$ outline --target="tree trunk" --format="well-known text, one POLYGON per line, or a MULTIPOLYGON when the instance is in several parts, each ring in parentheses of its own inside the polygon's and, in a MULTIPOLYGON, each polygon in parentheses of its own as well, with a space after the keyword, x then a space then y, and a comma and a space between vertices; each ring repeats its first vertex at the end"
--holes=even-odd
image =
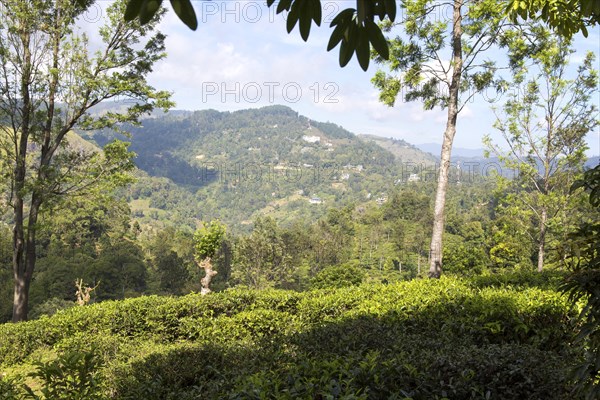
MULTIPOLYGON (((23 203, 22 195, 17 191, 14 203, 14 213, 15 219, 13 229, 13 257, 12 261, 13 267, 14 291, 13 306, 13 311, 12 322, 22 321, 27 319, 28 299, 28 289, 27 280, 25 276, 26 267, 24 254, 25 250, 23 203)), ((15 176, 19 178, 21 169, 19 165, 17 165, 15 176)), ((20 183, 17 178, 15 183, 20 183)))
POLYGON ((447 117, 447 123, 444 135, 440 159, 440 166, 435 200, 433 229, 430 250, 430 261, 429 278, 440 278, 442 271, 442 250, 443 246, 442 239, 444 228, 444 211, 450 165, 450 161, 452 145, 456 131, 456 125, 458 113, 458 99, 462 69, 462 46, 461 42, 462 30, 461 0, 455 0, 453 8, 453 34, 452 45, 453 49, 452 76, 452 80, 449 89, 449 99, 447 117))
POLYGON ((12 321, 17 322, 27 320, 29 287, 31 278, 27 273, 28 269, 26 257, 25 230, 24 194, 26 175, 26 164, 29 134, 30 134, 31 100, 29 89, 32 66, 32 57, 30 49, 30 35, 26 27, 20 35, 20 39, 23 46, 23 69, 21 78, 20 93, 22 101, 21 110, 21 129, 17 151, 15 155, 14 180, 14 187, 13 192, 15 197, 13 206, 14 214, 13 239, 13 272, 14 284, 13 311, 12 321))
POLYGON ((540 221, 540 232, 538 248, 538 256, 537 271, 541 273, 543 270, 545 251, 546 224, 547 220, 547 209, 543 208, 541 212, 540 221))
POLYGON ((36 260, 36 248, 35 225, 37 222, 39 207, 37 200, 32 206, 29 214, 27 234, 24 236, 24 223, 22 209, 15 213, 18 217, 15 221, 14 232, 13 265, 14 283, 13 312, 12 322, 26 321, 28 317, 28 311, 29 289, 36 260))
POLYGON ((40 202, 38 197, 35 193, 32 198, 32 203, 27 224, 28 225, 26 235, 23 234, 24 221, 23 221, 21 212, 20 224, 15 221, 14 249, 13 260, 14 284, 13 309, 12 322, 26 321, 28 318, 28 310, 29 290, 37 256, 36 251, 36 226, 39 214, 40 202), (25 246, 22 245, 25 241, 25 246))
POLYGON ((13 313, 12 322, 18 322, 27 320, 28 310, 29 286, 30 280, 23 276, 15 277, 14 287, 13 306, 13 313))
POLYGON ((212 278, 218 273, 214 270, 212 265, 211 258, 207 256, 203 261, 199 263, 200 268, 204 269, 205 275, 201 280, 201 284, 202 286, 201 291, 202 296, 211 292, 210 285, 212 278))
MULTIPOLYGON (((15 220, 13 230, 13 267, 14 289, 12 322, 27 321, 28 307, 29 279, 26 278, 25 250, 23 200, 21 195, 17 194, 15 201, 14 210, 15 220)), ((16 167, 17 171, 16 176, 19 176, 19 166, 16 167)))

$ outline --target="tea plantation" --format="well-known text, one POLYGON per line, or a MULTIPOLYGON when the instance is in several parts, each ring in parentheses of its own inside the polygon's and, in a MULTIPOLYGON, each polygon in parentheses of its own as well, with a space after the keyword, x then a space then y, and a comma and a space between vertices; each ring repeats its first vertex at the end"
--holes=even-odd
POLYGON ((195 293, 182 297, 145 297, 72 308, 48 317, 24 323, 0 325, 0 399, 42 398, 64 399, 341 399, 573 399, 568 373, 580 357, 572 345, 577 313, 547 279, 469 278, 445 277, 439 280, 417 280, 386 285, 365 284, 361 286, 301 292, 233 289, 204 296, 195 293))

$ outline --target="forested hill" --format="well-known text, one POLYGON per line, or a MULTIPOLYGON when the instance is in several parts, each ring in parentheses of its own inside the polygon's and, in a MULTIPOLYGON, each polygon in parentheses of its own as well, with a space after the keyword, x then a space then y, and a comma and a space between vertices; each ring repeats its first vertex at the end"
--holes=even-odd
MULTIPOLYGON (((173 112, 143 120, 143 127, 131 127, 131 149, 137 154, 136 165, 143 171, 138 182, 130 187, 126 194, 136 218, 146 223, 168 221, 190 225, 199 220, 220 218, 231 225, 244 225, 260 214, 272 215, 283 221, 304 218, 312 219, 324 214, 325 208, 353 202, 375 201, 382 198, 394 186, 407 180, 415 165, 432 162, 430 156, 407 144, 397 143, 392 152, 372 137, 360 138, 336 124, 314 121, 285 106, 270 106, 265 108, 226 112, 208 110, 189 112, 173 112), (410 171, 405 166, 411 164, 410 171)), ((86 136, 102 146, 114 137, 114 133, 103 131, 86 136)))

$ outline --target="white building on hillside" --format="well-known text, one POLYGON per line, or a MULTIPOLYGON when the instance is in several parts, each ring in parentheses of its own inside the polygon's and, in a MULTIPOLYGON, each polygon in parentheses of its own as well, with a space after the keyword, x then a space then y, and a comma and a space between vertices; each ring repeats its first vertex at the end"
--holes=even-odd
POLYGON ((318 136, 311 136, 305 135, 301 138, 305 141, 311 143, 316 143, 320 142, 320 137, 318 136))

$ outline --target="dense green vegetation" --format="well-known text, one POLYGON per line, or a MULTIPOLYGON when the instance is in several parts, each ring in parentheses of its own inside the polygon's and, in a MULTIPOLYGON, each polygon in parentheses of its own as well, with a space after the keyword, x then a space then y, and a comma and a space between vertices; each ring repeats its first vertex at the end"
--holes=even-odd
MULTIPOLYGON (((570 255, 568 233, 578 243, 577 227, 550 226, 544 274, 532 274, 537 258, 536 228, 509 202, 523 190, 517 181, 472 176, 450 182, 445 235, 445 270, 450 276, 439 281, 424 280, 434 183, 426 179, 395 184, 382 198, 350 202, 344 207, 323 207, 322 214, 280 222, 270 216, 256 217, 245 229, 219 230, 219 241, 211 241, 210 253, 215 272, 210 296, 201 296, 203 271, 199 261, 209 253, 198 246, 211 224, 193 234, 197 223, 175 227, 169 216, 178 214, 173 206, 149 225, 132 213, 125 194, 137 187, 151 195, 155 187, 144 188, 144 182, 162 182, 176 193, 191 193, 168 178, 156 178, 140 173, 141 179, 115 195, 68 198, 59 212, 43 216, 39 231, 40 257, 31 288, 31 323, 0 325, 0 385, 7 399, 20 398, 28 389, 42 398, 152 399, 219 398, 518 398, 576 398, 572 369, 579 367, 579 384, 594 394, 595 354, 588 345, 597 339, 595 309, 584 309, 583 315, 557 290, 569 270, 576 269, 569 286, 573 297, 585 305, 597 279, 585 271, 589 261, 597 258, 593 222, 598 220, 597 201, 587 202, 588 193, 574 189, 570 219, 584 222, 579 229, 590 234, 577 257, 570 255), (73 302, 77 278, 94 288, 90 306, 80 307, 73 302), (576 336, 582 322, 591 336, 576 336)), ((8 227, 3 225, 0 237, 2 320, 11 319, 10 247, 8 227)), ((597 192, 593 182, 578 185, 597 192)))
MULTIPOLYGON (((212 185, 216 199, 224 188, 218 181, 198 188, 138 171, 138 180, 123 189, 95 197, 66 198, 60 211, 42 216, 38 238, 40 245, 38 268, 31 285, 31 323, 1 326, 3 386, 17 394, 27 383, 35 393, 83 390, 82 398, 191 398, 205 392, 208 398, 318 398, 469 398, 573 398, 574 383, 569 374, 575 365, 587 366, 586 379, 593 379, 593 352, 586 351, 585 340, 577 339, 578 312, 556 289, 573 263, 566 236, 578 227, 558 223, 547 230, 546 274, 530 274, 537 262, 536 226, 510 203, 524 191, 518 180, 455 173, 448 191, 444 254, 446 273, 454 275, 437 283, 422 281, 427 269, 432 200, 435 184, 427 168, 418 175, 422 180, 392 182, 383 194, 350 198, 342 204, 310 204, 305 197, 289 218, 276 219, 277 214, 232 207, 231 211, 255 216, 250 221, 229 225, 210 252, 215 272, 210 288, 218 293, 200 297, 204 273, 197 247, 203 231, 194 209, 205 209, 195 201, 197 193, 212 185), (75 307, 75 281, 80 279, 91 288, 91 306, 75 307), (164 196, 164 204, 150 220, 134 208, 164 196), (82 382, 74 384, 69 376, 76 370, 82 382), (65 376, 51 375, 58 368, 65 376)), ((0 239, 2 321, 11 319, 10 229, 3 224, 0 239)), ((571 221, 598 221, 598 210, 583 191, 571 191, 574 206, 568 215, 571 221)), ((330 135, 345 136, 338 126, 329 125, 330 135)), ((361 176, 369 183, 371 171, 365 168, 361 176)), ((363 140, 355 143, 360 154, 363 140)), ((585 292, 576 298, 585 303, 585 292)))
MULTIPOLYGON (((424 399, 445 398, 552 399, 571 398, 567 371, 576 356, 568 345, 573 339, 575 309, 553 288, 556 278, 548 275, 514 274, 476 279, 444 278, 440 280, 416 280, 405 283, 316 290, 303 293, 237 289, 206 296, 192 294, 178 298, 153 296, 72 308, 47 318, 15 325, 0 325, 0 364, 8 376, 3 379, 4 385, 18 385, 11 378, 35 370, 36 361, 47 362, 57 356, 64 362, 75 353, 98 355, 96 398, 147 399, 236 398, 405 398, 424 399)), ((24 379, 29 386, 43 387, 45 381, 38 376, 24 379)), ((73 370, 65 369, 60 374, 74 374, 83 367, 75 363, 73 370)))
POLYGON ((1 204, 11 210, 14 293, 12 322, 28 320, 30 287, 38 258, 37 237, 41 216, 60 206, 62 198, 68 196, 97 196, 130 182, 129 172, 134 168, 133 157, 125 142, 111 141, 99 151, 89 151, 89 146, 76 146, 69 142, 69 134, 75 126, 81 129, 117 129, 123 123, 137 124, 141 116, 156 108, 167 109, 173 106, 169 92, 154 89, 146 80, 156 62, 166 57, 163 34, 156 30, 160 14, 143 26, 137 23, 127 24, 121 16, 126 6, 124 1, 113 2, 107 9, 103 22, 94 27, 99 34, 93 50, 88 48, 88 36, 76 27, 93 2, 24 2, 7 0, 2 2, 0 21, 0 62, 7 67, 0 69, 0 176, 1 204), (128 107, 99 115, 91 115, 88 111, 102 101, 122 96, 132 101, 128 107))
MULTIPOLYGON (((598 75, 591 52, 579 63, 576 76, 570 77, 571 34, 597 22, 597 9, 587 0, 573 0, 568 17, 556 20, 554 1, 520 2, 520 17, 540 16, 565 35, 557 38, 535 22, 513 24, 497 1, 452 2, 452 20, 430 19, 443 4, 432 0, 402 1, 403 21, 396 22, 394 1, 359 2, 338 15, 329 49, 340 44, 340 65, 347 64, 355 52, 363 70, 372 56, 385 68, 373 78, 383 102, 422 100, 425 109, 448 109, 440 163, 402 140, 355 135, 334 123, 313 121, 282 105, 230 113, 213 110, 152 113, 154 106, 170 108, 169 94, 148 86, 144 77, 164 55, 164 35, 155 32, 161 2, 123 1, 112 4, 100 35, 108 48, 88 57, 87 40, 70 28, 93 1, 34 3, 10 1, 4 3, 0 46, 4 87, 0 104, 0 400, 45 399, 61 400, 158 399, 596 399, 600 394, 600 247, 600 166, 585 171, 586 135, 600 124, 597 117, 598 75), (488 139, 487 144, 504 168, 497 176, 449 164, 458 114, 472 97, 488 88, 507 93, 495 126, 506 140, 510 153, 488 139), (508 52, 508 67, 504 72, 482 54, 492 48, 508 52), (96 104, 119 94, 137 100, 117 107, 96 104), (377 28, 373 19, 389 17, 377 28)), ((276 13, 288 10, 288 32, 298 23, 303 39, 321 18, 320 2, 280 1, 276 13)), ((173 1, 179 16, 190 26, 188 1, 173 1)))
MULTIPOLYGON (((262 288, 305 290, 325 268, 342 266, 357 268, 367 282, 394 282, 422 276, 426 269, 431 221, 431 198, 434 188, 432 182, 422 181, 396 186, 382 202, 372 199, 337 208, 323 206, 323 216, 319 218, 305 215, 289 222, 278 221, 270 216, 255 218, 244 230, 227 228, 227 233, 211 260, 216 272, 211 288, 216 291, 239 285, 262 288)), ((91 287, 98 286, 92 295, 92 302, 152 294, 168 294, 179 295, 201 290, 202 271, 194 257, 194 232, 191 228, 140 224, 124 201, 107 197, 100 198, 75 198, 65 204, 61 211, 44 218, 38 239, 42 247, 31 289, 31 311, 34 318, 73 304, 76 279, 82 279, 91 287)), ((534 225, 528 225, 522 214, 507 206, 507 201, 521 190, 502 184, 497 190, 493 181, 483 179, 479 181, 454 183, 449 190, 444 252, 446 271, 468 275, 497 271, 530 270, 536 263, 537 248, 534 225)), ((2 321, 10 319, 10 236, 5 226, 0 253, 4 286, 0 287, 2 321)), ((548 252, 545 262, 548 270, 567 268, 566 247, 553 245, 548 252)), ((597 214, 586 201, 583 193, 575 192, 579 206, 571 210, 570 219, 593 220, 597 214)), ((549 243, 564 243, 564 225, 548 231, 549 243)))

